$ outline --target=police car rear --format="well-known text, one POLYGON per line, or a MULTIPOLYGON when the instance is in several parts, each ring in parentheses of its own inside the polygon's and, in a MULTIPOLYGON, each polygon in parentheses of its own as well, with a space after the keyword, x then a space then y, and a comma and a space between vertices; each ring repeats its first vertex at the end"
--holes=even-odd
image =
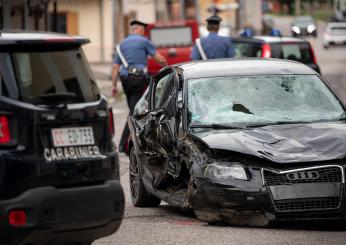
POLYGON ((88 39, 43 33, 31 33, 3 32, 0 36, 0 106, 0 211, 2 215, 0 222, 0 241, 6 244, 70 244, 76 242, 90 242, 98 238, 111 234, 117 230, 123 217, 124 205, 124 196, 119 181, 119 167, 118 156, 112 140, 114 132, 113 114, 105 97, 100 94, 81 47, 88 39))
POLYGON ((297 61, 304 64, 308 66, 317 72, 321 74, 320 68, 317 62, 314 52, 313 48, 309 42, 300 38, 286 37, 260 36, 256 36, 253 38, 242 38, 236 37, 232 38, 232 42, 233 42, 236 53, 236 57, 251 57, 272 58, 285 59, 297 61))

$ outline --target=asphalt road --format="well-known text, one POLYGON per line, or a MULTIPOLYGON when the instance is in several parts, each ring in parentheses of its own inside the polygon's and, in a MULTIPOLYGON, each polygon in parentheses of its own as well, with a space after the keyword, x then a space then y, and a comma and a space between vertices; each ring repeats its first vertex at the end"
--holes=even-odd
MULTIPOLYGON (((128 174, 128 159, 124 154, 120 154, 121 172, 121 181, 126 194, 126 206, 125 217, 119 231, 111 236, 96 241, 93 245, 134 244, 148 245, 155 244, 178 244, 182 245, 187 244, 204 244, 208 245, 213 244, 321 244, 346 244, 346 223, 342 224, 336 223, 310 223, 298 222, 286 224, 278 224, 274 227, 268 228, 230 227, 214 226, 208 226, 207 224, 196 219, 192 213, 187 213, 163 203, 157 208, 135 208, 131 203, 129 191, 128 174)), ((321 22, 319 25, 319 35, 318 39, 311 38, 309 39, 314 46, 318 61, 321 67, 324 77, 333 84, 333 86, 339 95, 346 101, 346 47, 332 48, 328 50, 324 50, 322 46, 322 34, 324 26, 321 22)), ((119 97, 111 100, 115 115, 116 137, 118 143, 127 112, 124 96, 119 97)), ((98 81, 103 93, 110 97, 110 82, 102 81, 98 81)), ((289 21, 283 19, 282 23, 283 27, 287 31, 289 21)))

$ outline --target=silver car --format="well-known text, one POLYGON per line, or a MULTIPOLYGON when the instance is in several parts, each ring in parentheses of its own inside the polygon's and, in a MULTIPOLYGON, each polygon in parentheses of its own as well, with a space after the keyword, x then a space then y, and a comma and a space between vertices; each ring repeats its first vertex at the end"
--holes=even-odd
POLYGON ((346 23, 329 23, 324 34, 324 48, 327 49, 331 45, 346 44, 346 23))

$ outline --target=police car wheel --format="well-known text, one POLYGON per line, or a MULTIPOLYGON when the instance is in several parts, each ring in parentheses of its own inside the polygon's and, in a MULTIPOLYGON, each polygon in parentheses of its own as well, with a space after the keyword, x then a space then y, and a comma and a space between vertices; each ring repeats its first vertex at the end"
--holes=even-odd
POLYGON ((134 148, 132 148, 130 154, 129 169, 129 173, 130 189, 132 202, 135 207, 156 207, 160 205, 161 200, 153 195, 146 191, 142 178, 141 170, 140 169, 140 165, 134 148))

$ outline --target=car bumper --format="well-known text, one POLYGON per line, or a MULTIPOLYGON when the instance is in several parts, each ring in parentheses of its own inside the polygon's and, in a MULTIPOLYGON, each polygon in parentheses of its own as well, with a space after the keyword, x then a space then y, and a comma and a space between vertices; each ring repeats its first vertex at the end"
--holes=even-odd
POLYGON ((324 44, 327 45, 334 44, 338 44, 343 45, 341 44, 346 44, 346 36, 325 36, 324 39, 324 44))
POLYGON ((6 242, 6 244, 59 244, 67 242, 90 241, 113 233, 119 228, 124 212, 124 194, 119 181, 111 180, 99 185, 61 189, 50 186, 31 189, 23 193, 16 198, 0 201, 0 212, 3 214, 0 220, 0 240, 6 242), (9 224, 8 218, 9 212, 16 210, 24 210, 26 214, 26 224, 19 226, 13 226, 9 224))
MULTIPOLYGON (((195 188, 194 193, 191 198, 191 205, 198 218, 211 223, 216 222, 224 222, 233 225, 266 226, 272 221, 291 220, 344 219, 346 218, 346 210, 343 203, 344 191, 344 183, 339 183, 337 189, 334 189, 334 185, 327 185, 325 193, 340 191, 340 206, 332 209, 318 210, 279 210, 282 206, 277 205, 303 205, 301 200, 310 200, 302 198, 305 196, 298 196, 295 191, 302 193, 307 189, 305 185, 296 185, 286 191, 292 197, 274 197, 276 191, 285 192, 281 188, 272 187, 264 185, 257 179, 256 183, 251 183, 248 181, 232 181, 232 184, 221 183, 207 178, 197 178, 194 184, 195 188), (297 200, 297 202, 286 203, 286 201, 297 200), (285 198, 292 198, 294 199, 284 200, 285 198), (280 198, 284 199, 282 200, 275 200, 280 198)), ((316 189, 313 184, 309 186, 318 196, 320 191, 320 185, 316 184, 316 189)), ((312 205, 308 203, 305 205, 312 205)))

